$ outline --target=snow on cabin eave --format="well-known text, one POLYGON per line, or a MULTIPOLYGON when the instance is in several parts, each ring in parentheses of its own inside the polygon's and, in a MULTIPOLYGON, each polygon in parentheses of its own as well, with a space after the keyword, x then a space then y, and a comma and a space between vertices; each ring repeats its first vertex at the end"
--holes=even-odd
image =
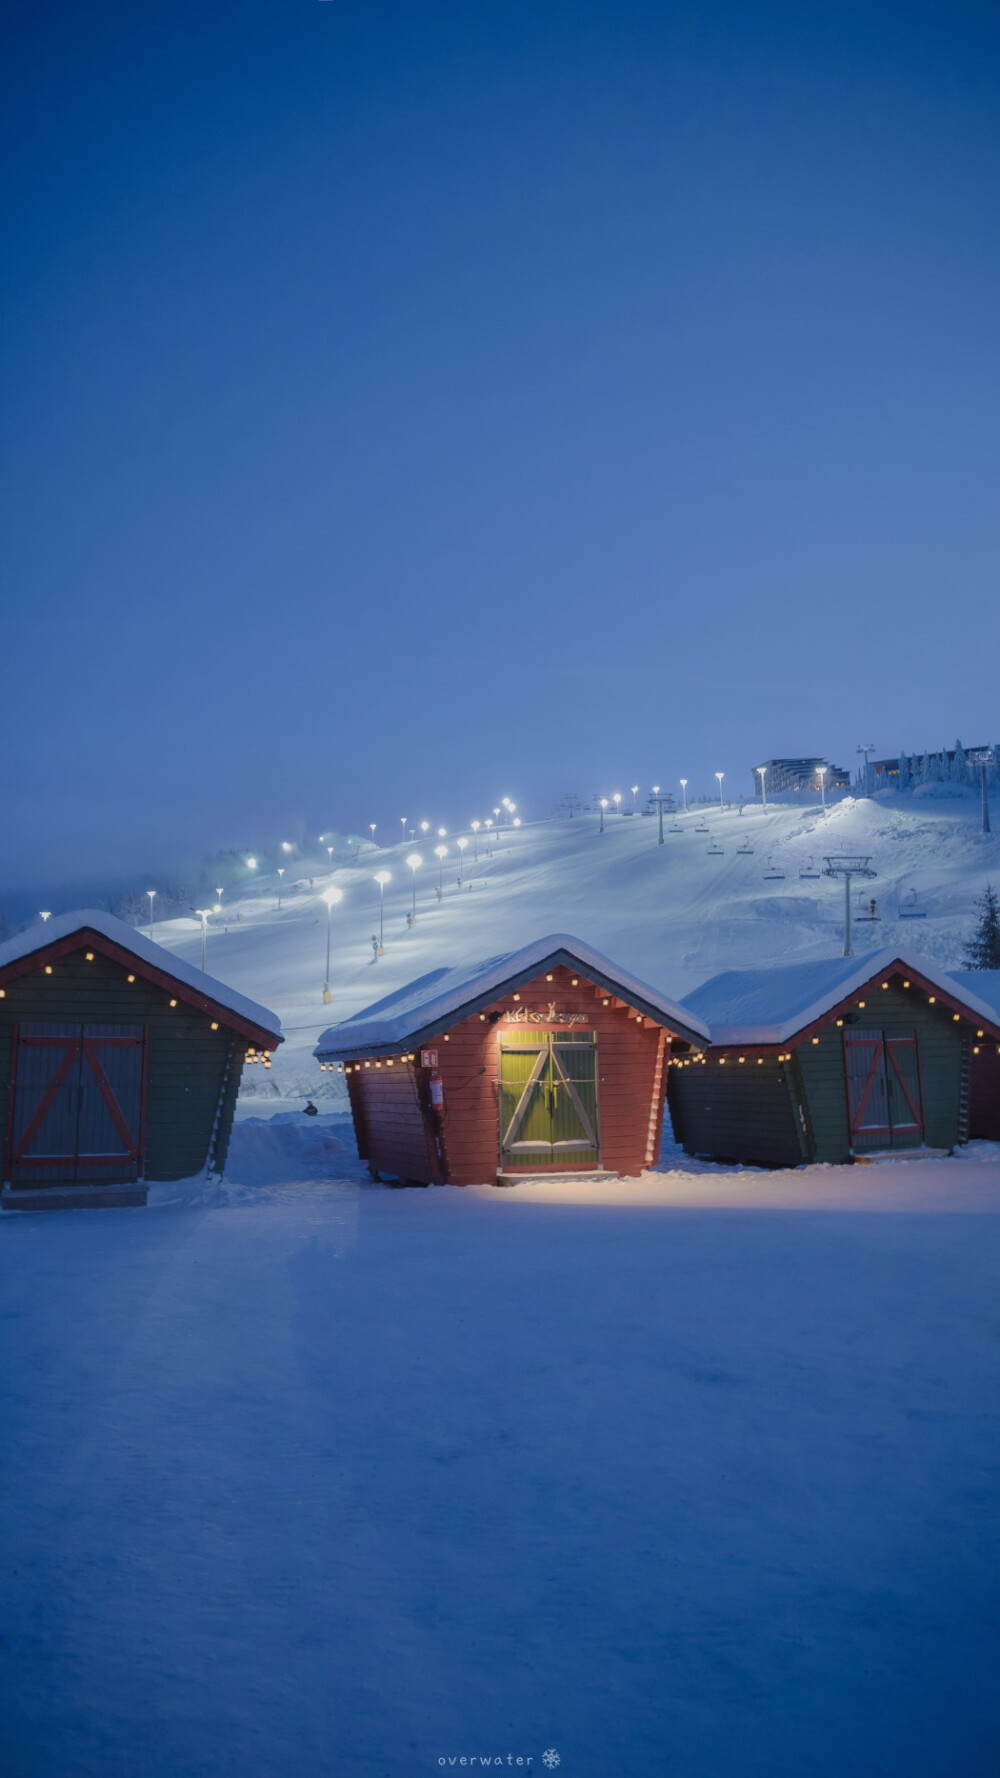
POLYGON ((126 923, 102 910, 84 909, 57 916, 37 928, 33 927, 0 945, 0 982, 14 981, 34 967, 81 949, 92 941, 96 950, 151 980, 176 991, 179 998, 234 1029, 254 1046, 271 1051, 284 1041, 279 1018, 272 1012, 200 969, 184 961, 126 923))
POLYGON ((600 953, 569 935, 555 934, 495 960, 495 967, 478 975, 474 969, 463 971, 458 981, 444 992, 407 1011, 405 1006, 395 1018, 379 1019, 366 1017, 366 1010, 323 1033, 313 1051, 315 1058, 325 1062, 355 1058, 374 1058, 410 1050, 439 1036, 507 994, 533 982, 546 970, 561 966, 574 970, 592 985, 624 1001, 682 1041, 700 1049, 708 1045, 708 1028, 703 1020, 620 969, 600 953))
MULTIPOLYGON (((872 989, 884 979, 904 975, 958 1016, 990 1030, 991 1035, 1000 1040, 1000 1015, 976 995, 963 991, 950 973, 939 969, 928 959, 894 950, 886 950, 858 961, 858 969, 845 975, 835 986, 780 1022, 752 1021, 726 1023, 709 1020, 712 1048, 771 1047, 797 1042, 811 1035, 814 1030, 849 1009, 859 993, 872 989)), ((763 970, 719 972, 745 978, 752 976, 765 980, 772 972, 763 970)), ((795 965, 778 968, 794 969, 795 965)))

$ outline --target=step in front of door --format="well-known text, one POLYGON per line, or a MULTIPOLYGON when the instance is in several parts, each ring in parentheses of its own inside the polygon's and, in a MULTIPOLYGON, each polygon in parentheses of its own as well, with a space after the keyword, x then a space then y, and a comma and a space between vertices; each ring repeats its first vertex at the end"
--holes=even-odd
POLYGON ((581 1169, 569 1171, 541 1171, 498 1169, 495 1181, 498 1187, 526 1184, 595 1184, 619 1181, 621 1177, 620 1173, 599 1169, 581 1169))
POLYGON ((0 1197, 0 1205, 4 1211, 21 1212, 105 1208, 141 1207, 147 1204, 148 1188, 145 1183, 126 1183, 122 1184, 69 1186, 65 1185, 18 1187, 5 1186, 0 1197))

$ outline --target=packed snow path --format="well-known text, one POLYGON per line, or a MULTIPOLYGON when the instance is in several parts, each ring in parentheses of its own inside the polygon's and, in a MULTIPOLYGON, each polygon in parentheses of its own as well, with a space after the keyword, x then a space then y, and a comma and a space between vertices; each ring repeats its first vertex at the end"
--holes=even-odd
MULTIPOLYGON (((666 1173, 615 1186, 395 1192, 361 1182, 343 1150, 341 1180, 266 1184, 281 1124, 239 1130, 230 1187, 160 1188, 150 1210, 4 1218, 0 1262, 7 1331, 3 1384, 3 1773, 18 1778, 420 1778, 463 1758, 560 1756, 565 1778, 869 1778, 986 1778, 1000 1766, 995 1707, 996 1465, 995 1386, 1000 1157, 984 1144, 953 1160, 787 1173, 666 1173)), ((301 1121, 298 1175, 334 1161, 342 1124, 301 1121)))

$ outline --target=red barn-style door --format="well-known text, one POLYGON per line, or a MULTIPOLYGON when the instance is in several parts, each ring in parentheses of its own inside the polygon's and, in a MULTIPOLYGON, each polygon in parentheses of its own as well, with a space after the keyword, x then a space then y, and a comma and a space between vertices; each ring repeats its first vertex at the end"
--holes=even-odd
POLYGON ((919 1145, 924 1139, 924 1126, 916 1033, 906 1037, 890 1037, 878 1030, 845 1030, 844 1039, 851 1146, 855 1150, 919 1145))
POLYGON ((7 1176, 12 1182, 70 1181, 115 1182, 136 1180, 142 1161, 145 1060, 145 1030, 140 1026, 23 1023, 15 1034, 12 1108, 8 1135, 7 1176))

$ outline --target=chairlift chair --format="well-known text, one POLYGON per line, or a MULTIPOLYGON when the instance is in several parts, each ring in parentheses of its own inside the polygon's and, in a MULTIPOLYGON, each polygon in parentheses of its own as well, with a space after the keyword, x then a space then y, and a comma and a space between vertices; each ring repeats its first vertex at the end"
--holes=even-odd
POLYGON ((913 919, 926 917, 926 909, 917 906, 917 894, 916 890, 910 890, 907 895, 904 902, 901 902, 898 911, 898 919, 913 919))
POLYGON ((749 837, 747 837, 736 850, 738 855, 753 855, 754 849, 749 843, 749 837))
POLYGON ((722 855, 724 852, 724 847, 715 839, 706 850, 708 855, 722 855))
POLYGON ((812 855, 807 855, 806 863, 799 873, 800 879, 819 879, 821 874, 819 871, 814 868, 814 861, 812 855))
POLYGON ((763 874, 764 880, 784 880, 785 873, 776 867, 773 857, 769 856, 767 862, 767 867, 763 874))
POLYGON ((858 906, 858 910, 854 916, 855 923, 879 923, 882 917, 878 910, 877 900, 873 898, 860 898, 858 906))

